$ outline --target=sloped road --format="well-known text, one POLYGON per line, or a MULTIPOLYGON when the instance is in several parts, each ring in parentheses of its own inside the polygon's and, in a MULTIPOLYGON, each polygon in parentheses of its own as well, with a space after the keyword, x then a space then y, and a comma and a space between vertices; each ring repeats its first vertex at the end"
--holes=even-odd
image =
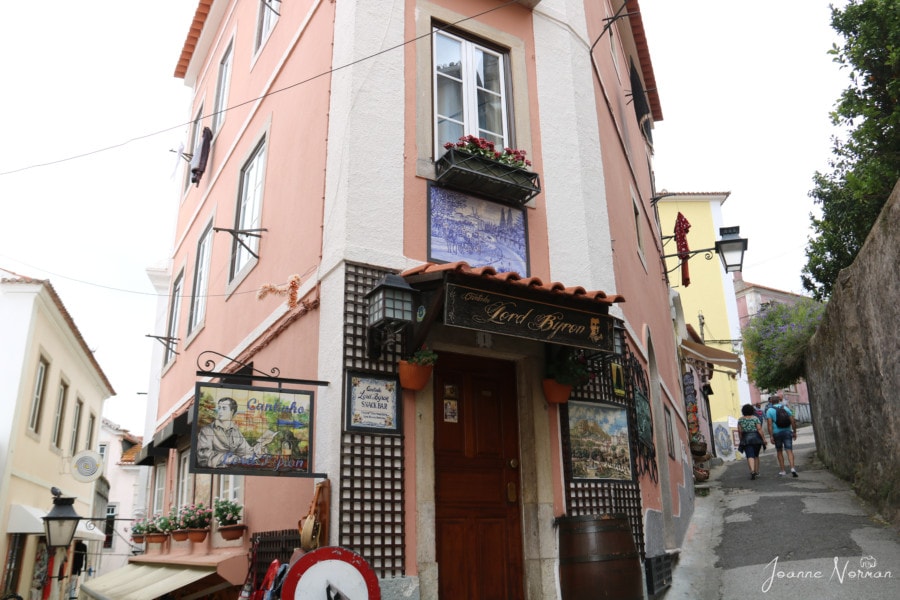
POLYGON ((900 534, 859 499, 849 485, 829 472, 816 458, 814 434, 811 427, 801 428, 794 446, 799 477, 779 477, 775 452, 771 445, 762 455, 759 480, 750 480, 746 462, 742 460, 714 467, 708 484, 709 496, 697 496, 695 511, 670 588, 663 597, 667 600, 769 599, 814 600, 846 599, 863 600, 900 599, 900 534))

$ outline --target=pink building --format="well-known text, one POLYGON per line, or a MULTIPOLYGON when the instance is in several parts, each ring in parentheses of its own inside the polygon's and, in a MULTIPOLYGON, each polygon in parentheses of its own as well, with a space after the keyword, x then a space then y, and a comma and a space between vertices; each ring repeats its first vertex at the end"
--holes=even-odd
MULTIPOLYGON (((740 323, 742 329, 764 304, 772 302, 787 304, 793 304, 804 297, 799 295, 743 281, 740 273, 736 273, 734 283, 740 323)), ((807 387, 805 382, 801 381, 796 384, 782 390, 784 399, 799 421, 808 423, 812 423, 807 387)), ((771 390, 760 391, 751 381, 750 386, 751 401, 754 405, 761 401, 764 407, 769 396, 777 391, 771 390)))
MULTIPOLYGON (((266 549, 299 547, 298 523, 310 512, 317 487, 321 545, 340 546, 360 554, 373 569, 384 598, 559 598, 570 583, 572 519, 624 521, 627 585, 643 595, 647 568, 653 592, 684 536, 693 508, 692 461, 687 449, 687 419, 658 223, 652 205, 652 128, 662 116, 638 3, 442 0, 387 3, 200 0, 174 73, 194 91, 170 272, 156 410, 139 463, 154 465, 149 514, 223 498, 242 504, 243 538, 226 542, 215 524, 205 541, 156 543, 124 569, 182 573, 164 591, 232 598, 248 576, 246 554, 254 556, 250 579, 257 586, 271 560, 291 557, 266 549), (571 355, 591 375, 561 403, 549 403, 542 388, 547 360, 571 355), (467 134, 527 152, 530 168, 512 168, 447 146, 467 134), (398 364, 423 345, 439 354, 432 373, 421 391, 398 384, 398 364), (392 294, 411 296, 374 314, 385 280, 392 294)), ((116 581, 98 579, 84 587, 100 598, 116 581)))

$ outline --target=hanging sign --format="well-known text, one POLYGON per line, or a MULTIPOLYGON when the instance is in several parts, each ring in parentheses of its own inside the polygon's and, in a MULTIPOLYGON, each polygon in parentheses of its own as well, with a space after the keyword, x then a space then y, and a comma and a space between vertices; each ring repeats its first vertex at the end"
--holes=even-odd
POLYGON ((453 326, 571 346, 597 351, 614 352, 613 326, 615 319, 609 315, 514 295, 501 293, 448 282, 446 286, 446 295, 444 323, 453 326))
POLYGON ((321 475, 310 472, 313 447, 314 393, 310 391, 211 383, 197 383, 195 393, 191 461, 191 473, 258 475, 281 475, 307 477, 317 477, 321 475))

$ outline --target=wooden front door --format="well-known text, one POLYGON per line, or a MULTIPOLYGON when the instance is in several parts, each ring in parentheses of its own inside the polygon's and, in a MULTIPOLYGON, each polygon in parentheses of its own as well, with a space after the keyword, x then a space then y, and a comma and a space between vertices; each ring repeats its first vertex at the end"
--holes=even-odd
POLYGON ((442 353, 436 367, 434 381, 436 539, 439 574, 439 597, 443 600, 521 600, 523 596, 523 570, 520 499, 520 482, 515 367, 510 362, 442 353))

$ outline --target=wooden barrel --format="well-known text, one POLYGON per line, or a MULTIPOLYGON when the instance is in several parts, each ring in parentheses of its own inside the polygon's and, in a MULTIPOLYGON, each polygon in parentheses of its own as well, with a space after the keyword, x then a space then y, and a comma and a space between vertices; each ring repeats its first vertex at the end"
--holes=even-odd
POLYGON ((628 518, 623 514, 568 517, 558 518, 559 536, 560 584, 563 600, 596 600, 607 599, 626 600, 630 599, 643 600, 643 577, 639 553, 636 548, 628 518))

